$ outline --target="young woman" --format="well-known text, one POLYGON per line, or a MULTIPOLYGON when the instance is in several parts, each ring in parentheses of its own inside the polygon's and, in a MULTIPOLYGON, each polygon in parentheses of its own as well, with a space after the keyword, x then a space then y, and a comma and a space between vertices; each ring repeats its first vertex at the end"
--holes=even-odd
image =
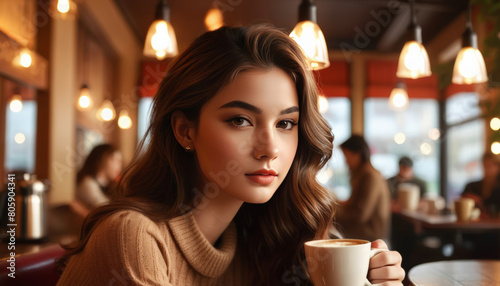
MULTIPOLYGON (((94 211, 86 220, 80 241, 58 262, 64 270, 59 285, 171 285, 258 285, 309 284, 303 246, 305 241, 327 237, 333 221, 335 202, 315 179, 316 173, 331 158, 333 135, 317 109, 317 90, 312 73, 307 69, 306 60, 299 47, 285 33, 269 27, 254 26, 221 29, 203 34, 172 64, 154 100, 148 142, 144 151, 125 173, 120 183, 121 199, 94 211)), ((372 258, 369 279, 376 283, 386 281, 390 285, 400 285, 405 272, 400 268, 401 257, 397 252, 387 251, 372 258)), ((376 241, 373 247, 386 247, 382 241, 376 241)))
POLYGON ((76 200, 88 210, 92 209, 109 202, 108 188, 115 180, 119 175, 123 167, 122 156, 119 150, 110 144, 102 144, 94 147, 86 159, 81 169, 77 174, 77 179, 76 200))
POLYGON ((340 145, 350 171, 351 197, 338 208, 336 217, 337 221, 344 230, 346 236, 372 240, 379 238, 389 238, 391 207, 391 197, 387 182, 380 172, 373 167, 370 161, 371 156, 369 146, 363 137, 359 135, 353 135, 340 145))

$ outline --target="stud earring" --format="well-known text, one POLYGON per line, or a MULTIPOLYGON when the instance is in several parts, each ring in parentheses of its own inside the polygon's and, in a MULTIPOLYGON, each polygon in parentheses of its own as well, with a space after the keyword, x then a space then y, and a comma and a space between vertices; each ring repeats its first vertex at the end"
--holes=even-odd
POLYGON ((186 153, 187 152, 190 152, 191 150, 191 148, 188 144, 185 148, 186 153))

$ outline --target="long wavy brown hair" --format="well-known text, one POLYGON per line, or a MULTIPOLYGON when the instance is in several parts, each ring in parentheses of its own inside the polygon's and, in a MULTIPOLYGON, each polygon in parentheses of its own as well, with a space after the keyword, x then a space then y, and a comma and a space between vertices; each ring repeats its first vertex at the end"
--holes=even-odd
POLYGON ((128 167, 118 185, 119 198, 111 204, 96 209, 86 218, 79 241, 67 249, 66 254, 57 261, 58 268, 62 271, 70 256, 82 251, 97 225, 110 214, 123 210, 136 210, 156 221, 163 221, 181 215, 187 206, 192 206, 196 194, 192 191, 201 177, 195 154, 186 152, 175 139, 171 123, 172 114, 176 111, 182 111, 190 121, 198 122, 201 107, 242 72, 250 70, 266 70, 278 68, 286 72, 294 79, 297 91, 300 111, 298 148, 292 165, 285 179, 272 198, 266 204, 244 204, 235 217, 238 234, 238 252, 247 258, 245 272, 252 273, 252 285, 276 285, 291 281, 308 283, 303 247, 305 241, 326 237, 331 226, 335 208, 334 200, 316 180, 316 174, 331 157, 333 137, 329 126, 318 111, 317 104, 318 91, 312 74, 307 67, 307 61, 299 46, 282 31, 268 26, 257 25, 249 27, 224 27, 204 34, 195 40, 187 50, 174 61, 162 82, 153 102, 150 125, 147 134, 141 143, 132 164, 128 167))

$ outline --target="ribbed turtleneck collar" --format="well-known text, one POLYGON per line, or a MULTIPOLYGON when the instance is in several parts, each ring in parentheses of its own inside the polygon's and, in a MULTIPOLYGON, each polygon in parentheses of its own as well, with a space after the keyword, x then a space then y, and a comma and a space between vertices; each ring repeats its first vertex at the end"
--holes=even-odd
POLYGON ((235 254, 237 238, 235 225, 232 222, 220 237, 221 242, 217 248, 210 244, 199 229, 191 212, 187 214, 171 219, 168 223, 175 239, 186 259, 191 266, 202 275, 209 277, 218 277, 227 269, 235 254))

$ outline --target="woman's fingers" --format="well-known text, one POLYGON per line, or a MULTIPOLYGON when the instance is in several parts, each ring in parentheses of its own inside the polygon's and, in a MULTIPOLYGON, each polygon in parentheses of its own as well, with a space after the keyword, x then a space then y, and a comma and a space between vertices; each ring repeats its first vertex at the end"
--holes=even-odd
POLYGON ((400 267, 402 260, 402 258, 398 251, 384 251, 377 254, 370 259, 370 269, 380 268, 381 267, 394 265, 400 267))
MULTIPOLYGON (((368 278, 373 284, 388 285, 400 285, 405 276, 405 271, 401 266, 402 258, 398 251, 385 251, 377 254, 370 259, 370 265, 369 269, 368 278)), ((372 242, 372 247, 376 248, 387 249, 387 246, 385 242, 381 240, 376 241, 372 242)))
POLYGON ((376 240, 371 243, 371 247, 374 248, 388 249, 388 246, 387 245, 383 240, 379 239, 377 240, 376 240))
POLYGON ((403 285, 402 282, 398 281, 373 281, 371 282, 373 286, 401 286, 403 285))

